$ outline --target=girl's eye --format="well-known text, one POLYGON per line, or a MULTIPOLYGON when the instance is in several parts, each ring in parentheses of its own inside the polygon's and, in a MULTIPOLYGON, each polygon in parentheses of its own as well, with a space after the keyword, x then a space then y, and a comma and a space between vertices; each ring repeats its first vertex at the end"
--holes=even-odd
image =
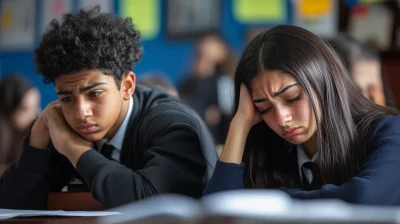
POLYGON ((263 115, 267 114, 271 109, 271 108, 271 107, 264 110, 260 111, 260 114, 263 115))
POLYGON ((301 98, 302 97, 298 96, 297 97, 287 100, 288 103, 292 103, 297 101, 301 99, 301 98))

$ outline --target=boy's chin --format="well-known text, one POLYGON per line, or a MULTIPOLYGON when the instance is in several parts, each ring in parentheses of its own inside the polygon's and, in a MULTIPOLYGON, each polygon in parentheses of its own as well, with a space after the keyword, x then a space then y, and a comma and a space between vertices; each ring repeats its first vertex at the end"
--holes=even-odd
POLYGON ((100 140, 104 138, 104 134, 103 134, 100 132, 94 132, 96 133, 84 134, 80 134, 80 136, 86 140, 91 142, 95 142, 100 140))

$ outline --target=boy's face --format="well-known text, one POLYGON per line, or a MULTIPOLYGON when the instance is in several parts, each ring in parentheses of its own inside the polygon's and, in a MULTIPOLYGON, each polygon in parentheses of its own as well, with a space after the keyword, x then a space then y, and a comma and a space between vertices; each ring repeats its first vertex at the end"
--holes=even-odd
POLYGON ((135 75, 131 72, 127 73, 122 80, 120 90, 119 90, 113 77, 106 75, 102 72, 97 70, 83 70, 78 72, 62 75, 55 80, 56 91, 60 101, 63 114, 66 121, 73 130, 87 140, 94 142, 105 137, 112 138, 120 126, 124 118, 128 108, 130 98, 134 91, 135 87, 135 75))

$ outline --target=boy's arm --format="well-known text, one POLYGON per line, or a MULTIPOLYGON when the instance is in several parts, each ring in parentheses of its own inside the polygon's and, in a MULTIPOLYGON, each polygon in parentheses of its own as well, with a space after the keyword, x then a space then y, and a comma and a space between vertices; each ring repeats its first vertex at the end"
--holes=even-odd
POLYGON ((19 209, 24 209, 43 210, 47 209, 47 204, 48 194, 50 190, 54 190, 58 191, 68 183, 74 172, 73 166, 71 164, 66 158, 53 149, 48 149, 44 150, 35 148, 30 146, 27 139, 25 140, 21 154, 17 161, 10 165, 3 174, 0 179, 0 208, 19 209))
POLYGON ((54 189, 66 184, 72 175, 73 167, 67 159, 52 148, 48 149, 50 138, 49 131, 45 123, 45 116, 51 105, 49 105, 42 113, 34 123, 29 134, 23 142, 21 154, 16 162, 11 165, 3 174, 0 179, 0 208, 25 209, 47 209, 47 197, 51 186, 54 189))
POLYGON ((146 149, 128 149, 131 150, 139 150, 144 152, 144 167, 136 172, 129 168, 116 162, 108 160, 95 150, 88 151, 81 156, 76 167, 78 171, 84 179, 93 195, 98 200, 107 208, 119 206, 123 204, 163 193, 176 193, 183 194, 195 197, 200 197, 203 189, 203 177, 205 173, 205 162, 202 153, 198 134, 192 128, 192 126, 186 123, 177 123, 169 125, 160 125, 167 117, 172 118, 167 112, 151 123, 158 127, 151 126, 146 127, 149 133, 145 132, 144 138, 144 142, 151 141, 146 149), (159 126, 165 127, 160 131, 159 126))
POLYGON ((49 169, 48 164, 49 164, 50 156, 47 151, 31 147, 26 139, 23 145, 23 149, 21 154, 17 161, 11 165, 4 173, 0 179, 0 208, 19 209, 47 209, 47 196, 49 189, 49 181, 47 177, 49 169))

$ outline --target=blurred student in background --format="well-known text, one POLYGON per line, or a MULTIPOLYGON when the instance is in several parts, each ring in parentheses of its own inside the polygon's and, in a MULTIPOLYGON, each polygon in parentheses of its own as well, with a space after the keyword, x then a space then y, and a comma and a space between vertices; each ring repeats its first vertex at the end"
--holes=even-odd
POLYGON ((202 110, 202 104, 197 102, 198 97, 208 92, 207 88, 208 82, 208 78, 215 76, 216 74, 217 65, 223 62, 226 57, 228 53, 228 48, 226 43, 219 35, 215 34, 207 34, 207 35, 200 37, 196 45, 195 49, 195 53, 191 69, 187 75, 180 88, 179 93, 182 99, 182 101, 188 104, 198 112, 202 110))
POLYGON ((340 56, 344 62, 353 80, 365 97, 380 105, 384 105, 394 107, 396 106, 390 89, 387 83, 385 74, 384 74, 378 53, 364 46, 356 40, 345 34, 341 34, 333 38, 326 40, 340 56))
POLYGON ((157 86, 161 87, 163 89, 171 95, 174 96, 178 97, 178 92, 174 85, 173 84, 168 78, 166 75, 162 74, 152 73, 148 73, 150 74, 144 74, 140 77, 138 79, 137 83, 140 84, 144 85, 148 87, 153 88, 157 86))
MULTIPOLYGON (((3 168, 12 162, 16 160, 20 151, 22 140, 27 133, 31 124, 38 115, 40 108, 40 94, 38 89, 25 78, 19 74, 13 73, 0 80, 0 143, 0 163, 3 168)), ((4 170, 0 169, 1 174, 4 170)))
POLYGON ((226 42, 219 36, 215 34, 209 34, 200 38, 196 46, 196 50, 192 70, 180 89, 180 94, 182 101, 194 109, 205 121, 215 141, 215 145, 221 145, 225 142, 229 121, 231 117, 231 105, 233 94, 233 83, 232 79, 236 65, 237 65, 238 57, 234 51, 230 49, 226 42))

